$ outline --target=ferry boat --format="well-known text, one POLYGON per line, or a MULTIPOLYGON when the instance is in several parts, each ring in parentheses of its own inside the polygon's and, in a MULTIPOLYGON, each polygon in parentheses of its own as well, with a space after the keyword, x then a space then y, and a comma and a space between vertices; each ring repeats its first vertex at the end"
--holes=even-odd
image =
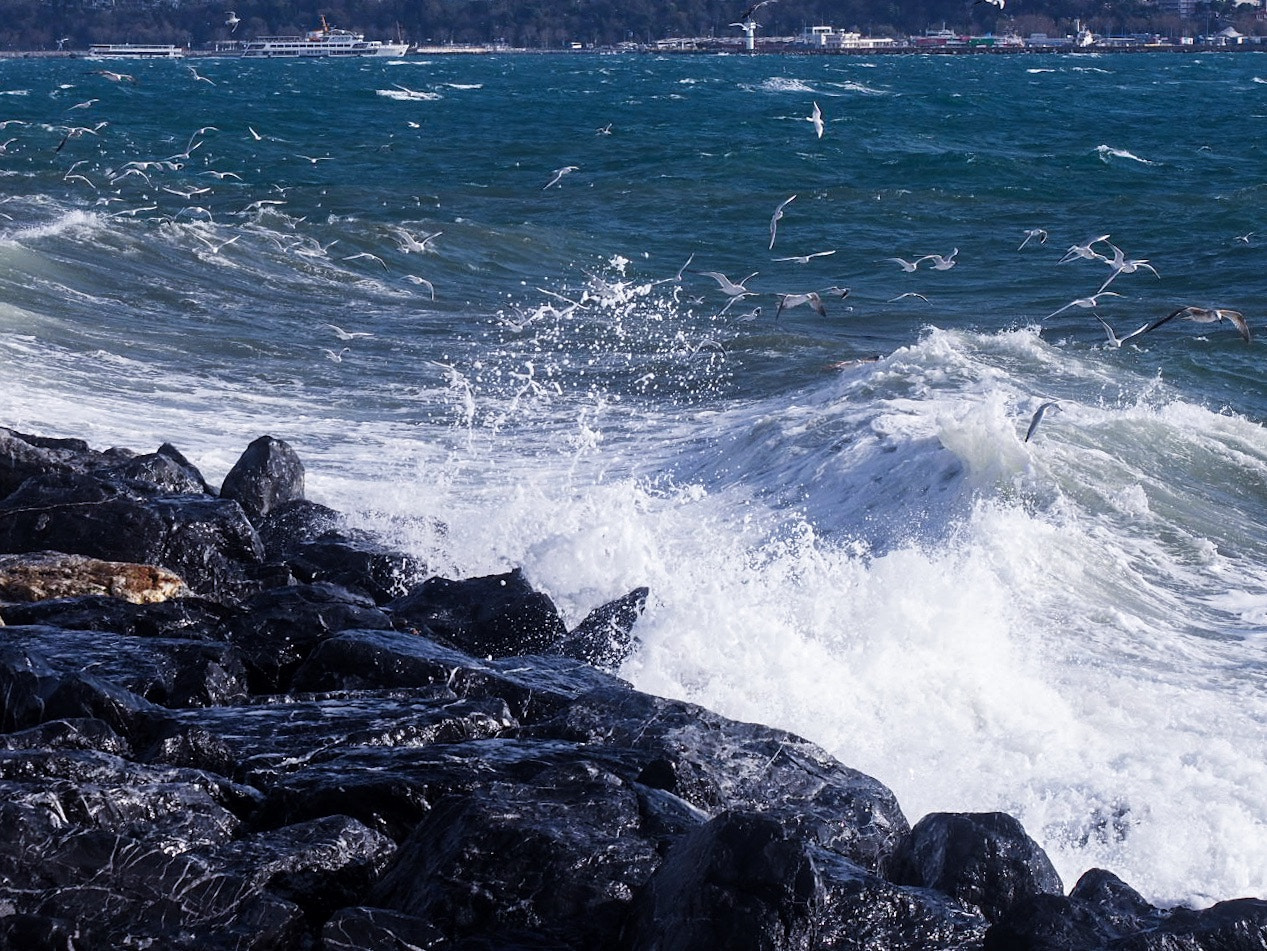
POLYGON ((185 56, 184 48, 175 45, 153 44, 135 44, 121 43, 119 44, 94 44, 89 47, 89 56, 95 58, 127 58, 146 59, 179 58, 185 56))
POLYGON ((242 51, 242 56, 256 58, 288 57, 403 56, 408 50, 408 44, 401 42, 384 42, 365 39, 364 34, 330 27, 323 16, 321 28, 310 31, 302 36, 261 36, 247 42, 242 51))

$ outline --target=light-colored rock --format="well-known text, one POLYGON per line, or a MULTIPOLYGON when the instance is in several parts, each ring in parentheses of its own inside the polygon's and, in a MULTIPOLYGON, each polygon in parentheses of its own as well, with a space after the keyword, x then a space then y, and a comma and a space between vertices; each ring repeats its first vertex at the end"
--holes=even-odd
POLYGON ((0 600, 23 602, 92 595, 106 595, 139 604, 160 602, 188 594, 183 580, 176 574, 164 568, 152 565, 105 561, 88 557, 52 551, 0 555, 0 600))

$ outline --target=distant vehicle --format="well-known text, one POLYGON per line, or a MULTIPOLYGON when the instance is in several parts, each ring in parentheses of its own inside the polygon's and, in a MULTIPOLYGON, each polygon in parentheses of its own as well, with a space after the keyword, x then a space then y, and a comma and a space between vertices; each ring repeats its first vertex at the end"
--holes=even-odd
POLYGON ((134 58, 145 59, 178 58, 185 56, 185 50, 180 46, 161 44, 122 44, 94 44, 89 47, 89 57, 96 58, 134 58))
POLYGON ((365 39, 364 34, 330 27, 323 16, 321 28, 310 31, 302 36, 261 36, 247 42, 241 56, 255 58, 288 57, 371 56, 402 56, 408 51, 408 44, 401 42, 384 42, 365 39))

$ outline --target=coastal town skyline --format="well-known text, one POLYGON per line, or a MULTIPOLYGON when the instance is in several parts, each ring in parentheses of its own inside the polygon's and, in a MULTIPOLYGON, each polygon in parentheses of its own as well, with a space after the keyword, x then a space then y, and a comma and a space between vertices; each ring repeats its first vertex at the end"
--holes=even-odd
POLYGON ((226 50, 255 36, 303 33, 326 24, 365 33, 368 38, 431 46, 472 44, 535 49, 557 49, 739 42, 746 33, 740 25, 748 16, 757 48, 790 44, 832 46, 844 34, 896 42, 937 32, 967 37, 988 36, 1074 38, 1081 32, 1096 36, 1145 36, 1173 40, 1233 36, 1254 39, 1267 32, 1261 0, 1018 0, 913 0, 899 5, 872 0, 770 0, 748 14, 749 5, 731 0, 700 0, 678 4, 589 2, 528 5, 496 0, 476 0, 470 3, 345 0, 329 3, 271 0, 234 4, 125 0, 46 3, 36 0, 10 2, 0 29, 0 50, 80 52, 100 43, 167 43, 193 50, 226 50), (829 37, 828 43, 814 42, 814 30, 829 37))

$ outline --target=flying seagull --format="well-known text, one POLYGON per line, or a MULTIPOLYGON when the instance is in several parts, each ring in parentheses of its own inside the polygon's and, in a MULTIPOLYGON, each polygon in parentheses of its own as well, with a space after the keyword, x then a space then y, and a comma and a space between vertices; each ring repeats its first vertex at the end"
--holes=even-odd
POLYGON ((1023 442, 1028 442, 1035 432, 1044 415, 1048 410, 1061 411, 1060 403, 1053 401, 1049 401, 1041 404, 1034 413, 1025 436, 1023 442))
POLYGON ((815 101, 813 104, 812 114, 808 119, 813 125, 816 131, 817 137, 821 139, 824 133, 824 122, 819 104, 815 101))
POLYGON ((549 187, 557 185, 563 177, 579 169, 577 166, 566 166, 559 169, 554 170, 552 179, 543 186, 542 190, 548 189, 549 187))
POLYGON ((761 0, 749 6, 739 19, 740 23, 750 20, 753 14, 760 8, 768 3, 777 2, 777 0, 761 0))
POLYGON ((808 293, 784 294, 780 296, 779 304, 774 318, 777 321, 783 310, 809 303, 820 316, 827 316, 827 311, 819 295, 813 291, 808 293))
POLYGON ((240 19, 234 11, 229 11, 229 15, 225 22, 225 25, 230 27, 231 32, 235 31, 237 26, 240 22, 240 19))
POLYGON ((1136 330, 1122 337, 1118 337, 1113 328, 1097 314, 1092 314, 1106 331, 1108 341, 1107 346, 1115 348, 1119 348, 1126 342, 1135 337, 1143 334, 1157 326, 1156 322, 1147 323, 1136 330))
POLYGON ((1150 325, 1149 329, 1154 329, 1171 320, 1177 318, 1200 323, 1215 323, 1226 319, 1235 326, 1247 344, 1251 342, 1251 331, 1245 318, 1239 311, 1223 308, 1205 308, 1194 306, 1185 306, 1174 311, 1150 325))
MULTIPOLYGON (((784 216, 784 208, 798 196, 794 194, 778 204, 770 220, 770 238, 769 249, 772 249, 774 245, 777 231, 777 222, 784 216)), ((770 0, 765 1, 770 3, 770 0)))
MULTIPOLYGON (((1044 320, 1055 316, 1072 307, 1077 306, 1083 308, 1092 308, 1098 306, 1099 298, 1103 296, 1123 296, 1111 291, 1102 291, 1089 297, 1076 299, 1065 305, 1047 316, 1044 320)), ((1158 322, 1153 326, 1159 326, 1161 322, 1169 318, 1166 318, 1162 321, 1158 322)))
POLYGON ((1041 245, 1047 241, 1048 234, 1044 229, 1036 228, 1026 230, 1024 238, 1017 250, 1022 250, 1031 239, 1037 239, 1041 245))

